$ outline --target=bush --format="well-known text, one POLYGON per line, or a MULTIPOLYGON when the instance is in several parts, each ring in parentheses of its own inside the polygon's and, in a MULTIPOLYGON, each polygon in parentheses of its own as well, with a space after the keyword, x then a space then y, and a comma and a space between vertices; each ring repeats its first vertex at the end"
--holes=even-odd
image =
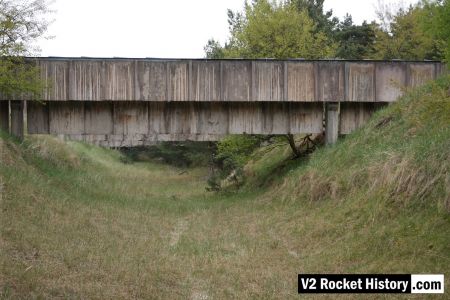
POLYGON ((132 161, 142 161, 157 160, 178 167, 187 167, 206 166, 211 163, 211 159, 215 150, 215 143, 205 142, 193 142, 187 141, 183 142, 162 142, 152 146, 128 148, 122 149, 124 155, 132 161))

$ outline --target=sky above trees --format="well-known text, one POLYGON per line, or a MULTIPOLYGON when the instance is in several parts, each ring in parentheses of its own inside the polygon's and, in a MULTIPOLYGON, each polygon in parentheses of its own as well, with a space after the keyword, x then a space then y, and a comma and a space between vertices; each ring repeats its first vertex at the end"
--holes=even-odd
MULTIPOLYGON (((242 10, 244 5, 244 0, 194 0, 190 1, 180 0, 133 0, 125 1, 97 0, 56 0, 51 7, 55 12, 50 16, 54 21, 49 28, 48 35, 55 38, 48 40, 40 40, 41 56, 83 56, 106 57, 116 56, 129 57, 185 57, 189 58, 204 57, 203 47, 210 38, 214 38, 224 43, 229 35, 227 19, 227 9, 242 10)), ((347 12, 352 15, 354 23, 359 24, 364 20, 370 21, 376 18, 375 11, 378 0, 325 0, 324 6, 326 10, 333 9, 334 15, 342 19, 347 12)), ((398 5, 402 2, 404 6, 417 1, 411 0, 387 0, 383 2, 398 5)))

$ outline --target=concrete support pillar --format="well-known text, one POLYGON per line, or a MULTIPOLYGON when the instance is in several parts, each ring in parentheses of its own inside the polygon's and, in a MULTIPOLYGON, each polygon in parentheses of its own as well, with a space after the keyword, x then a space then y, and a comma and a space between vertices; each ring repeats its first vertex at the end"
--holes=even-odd
POLYGON ((327 145, 332 144, 333 144, 337 141, 338 137, 339 129, 339 103, 337 102, 329 102, 331 103, 326 103, 325 110, 326 117, 325 118, 325 141, 327 145))
POLYGON ((22 138, 27 134, 27 106, 26 101, 9 101, 9 132, 13 135, 22 138))

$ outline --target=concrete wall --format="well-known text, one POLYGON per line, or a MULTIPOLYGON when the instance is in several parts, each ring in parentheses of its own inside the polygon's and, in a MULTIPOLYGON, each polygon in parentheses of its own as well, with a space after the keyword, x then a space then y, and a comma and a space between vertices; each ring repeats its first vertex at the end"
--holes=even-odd
POLYGON ((439 75, 443 70, 443 66, 439 62, 359 61, 244 60, 203 60, 121 59, 44 58, 35 59, 42 71, 42 76, 51 88, 44 93, 44 100, 51 101, 171 101, 214 101, 239 102, 254 101, 275 102, 279 101, 294 102, 393 102, 401 93, 401 88, 419 85, 439 75))
POLYGON ((325 128, 331 144, 339 134, 347 134, 363 125, 377 108, 398 99, 405 87, 416 87, 446 71, 445 66, 437 62, 367 61, 237 60, 212 60, 114 59, 39 58, 34 60, 41 68, 42 77, 50 87, 44 93, 44 103, 17 101, 0 101, 0 127, 20 136, 25 129, 31 134, 51 134, 111 147, 144 145, 164 140, 196 140, 200 141, 217 140, 228 134, 280 134, 321 133, 324 129, 324 117, 327 121, 325 128))
POLYGON ((323 128, 322 119, 322 103, 277 103, 265 102, 261 103, 239 102, 222 103, 218 102, 146 102, 124 101, 113 102, 109 101, 91 102, 68 101, 64 102, 29 103, 27 111, 28 129, 28 134, 51 134, 78 140, 82 140, 105 146, 130 146, 150 144, 156 141, 177 140, 197 140, 202 141, 217 140, 228 134, 252 134, 321 133, 323 128))

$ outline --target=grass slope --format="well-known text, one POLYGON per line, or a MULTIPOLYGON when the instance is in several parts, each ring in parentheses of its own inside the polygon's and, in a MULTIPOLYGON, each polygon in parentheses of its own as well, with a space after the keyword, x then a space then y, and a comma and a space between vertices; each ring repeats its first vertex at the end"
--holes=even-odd
POLYGON ((259 152, 245 169, 250 178, 240 192, 215 194, 205 192, 207 170, 199 168, 185 171, 157 163, 124 164, 118 152, 72 142, 64 143, 49 137, 33 137, 21 143, 3 134, 0 142, 0 298, 159 298, 163 299, 260 298, 296 298, 297 272, 445 273, 448 288, 450 263, 450 78, 447 78, 410 93, 398 102, 379 112, 368 125, 331 147, 324 147, 302 161, 284 161, 290 150, 281 148, 259 152))

